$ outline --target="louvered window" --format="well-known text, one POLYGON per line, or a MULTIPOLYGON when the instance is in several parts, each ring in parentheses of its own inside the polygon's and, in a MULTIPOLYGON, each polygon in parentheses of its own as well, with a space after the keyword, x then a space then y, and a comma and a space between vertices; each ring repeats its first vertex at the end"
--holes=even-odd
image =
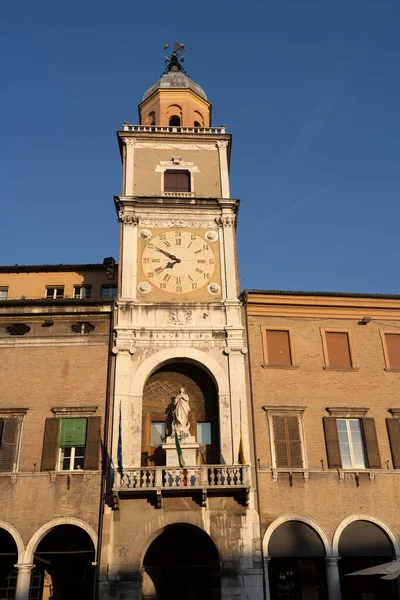
POLYGON ((5 418, 0 420, 0 472, 12 472, 15 468, 18 433, 18 419, 14 418, 5 418))
POLYGON ((387 418, 386 420, 390 445, 391 452, 393 464, 393 469, 400 469, 400 418, 387 418))
POLYGON ((272 426, 275 460, 275 466, 278 468, 301 468, 304 466, 303 453, 300 425, 300 416, 294 415, 272 415, 272 426))
POLYGON ((52 418, 46 419, 44 437, 42 456, 41 471, 47 471, 60 470, 64 471, 89 470, 97 470, 99 466, 100 436, 100 431, 101 417, 92 417, 84 418, 78 417, 76 418, 52 418))

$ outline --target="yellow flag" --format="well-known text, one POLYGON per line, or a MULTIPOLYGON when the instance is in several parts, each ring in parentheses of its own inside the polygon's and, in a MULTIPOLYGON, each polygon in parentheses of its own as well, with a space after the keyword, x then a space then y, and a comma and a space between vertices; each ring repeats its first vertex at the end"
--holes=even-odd
POLYGON ((239 450, 238 455, 238 460, 239 464, 244 465, 246 464, 244 452, 244 447, 242 435, 242 431, 240 434, 239 450))

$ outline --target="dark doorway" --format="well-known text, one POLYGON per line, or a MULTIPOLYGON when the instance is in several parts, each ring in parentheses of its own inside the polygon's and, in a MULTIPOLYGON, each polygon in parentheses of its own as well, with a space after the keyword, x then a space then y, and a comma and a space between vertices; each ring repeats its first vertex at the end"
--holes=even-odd
POLYGON ((339 540, 339 554, 341 558, 339 562, 339 568, 341 580, 342 600, 362 600, 366 598, 370 600, 397 600, 397 581, 384 581, 378 576, 368 576, 364 575, 347 577, 346 574, 390 561, 394 559, 394 552, 392 544, 385 532, 373 523, 366 521, 356 521, 345 528, 339 540))
POLYGON ((181 125, 181 120, 179 116, 175 115, 174 115, 169 118, 169 126, 178 127, 181 125))
POLYGON ((279 526, 273 533, 270 540, 268 554, 272 557, 269 564, 269 572, 271 600, 326 600, 327 594, 325 562, 325 549, 320 537, 311 527, 301 521, 289 521, 279 526))
POLYGON ((142 598, 148 600, 220 600, 220 566, 218 553, 212 540, 206 533, 196 527, 184 524, 170 525, 156 538, 147 551, 143 563, 143 579, 142 598))
POLYGON ((3 529, 0 529, 0 599, 14 599, 15 595, 17 576, 17 570, 14 566, 18 561, 18 553, 16 544, 13 538, 9 532, 3 529))
MULTIPOLYGON (((95 554, 92 540, 88 534, 78 526, 70 525, 60 525, 51 530, 40 542, 34 555, 35 573, 41 576, 42 582, 51 579, 51 600, 87 600, 93 597, 94 573, 94 568, 92 564, 95 559, 95 554)), ((32 578, 31 585, 31 597, 37 598, 33 595, 37 587, 37 581, 32 578)))

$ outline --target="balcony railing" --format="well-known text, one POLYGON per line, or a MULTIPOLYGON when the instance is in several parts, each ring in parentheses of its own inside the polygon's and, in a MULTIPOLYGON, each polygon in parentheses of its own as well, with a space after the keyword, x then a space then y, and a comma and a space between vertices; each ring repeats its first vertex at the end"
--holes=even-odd
POLYGON ((208 134, 225 134, 226 130, 225 126, 217 127, 196 127, 170 126, 148 125, 135 125, 124 123, 123 130, 138 133, 149 133, 153 132, 166 133, 185 133, 208 134))
POLYGON ((124 470, 122 478, 119 473, 115 471, 114 486, 115 491, 147 490, 156 489, 171 490, 181 488, 215 489, 247 488, 250 484, 249 465, 201 465, 184 469, 172 467, 150 467, 124 470))

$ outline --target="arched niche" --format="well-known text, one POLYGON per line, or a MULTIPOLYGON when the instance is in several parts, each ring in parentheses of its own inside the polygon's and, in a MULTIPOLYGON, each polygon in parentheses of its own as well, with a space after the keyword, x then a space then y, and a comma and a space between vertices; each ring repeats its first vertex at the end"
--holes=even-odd
POLYGON ((202 530, 195 526, 183 523, 166 526, 151 543, 144 556, 143 565, 142 599, 153 600, 166 600, 172 597, 177 600, 183 600, 189 598, 193 600, 201 600, 205 598, 220 599, 220 561, 217 549, 211 538, 202 530))
POLYGON ((31 593, 38 591, 42 594, 46 579, 52 589, 52 596, 58 600, 68 600, 72 598, 76 600, 85 600, 93 596, 95 568, 94 570, 95 548, 91 536, 79 526, 67 524, 62 524, 52 528, 42 537, 35 550, 32 561, 35 566, 31 580, 31 593))
POLYGON ((166 118, 169 126, 173 127, 177 127, 182 126, 183 122, 183 116, 182 107, 178 105, 170 105, 167 109, 166 114, 166 118))
POLYGON ((180 389, 184 388, 189 397, 190 411, 189 415, 190 427, 190 432, 200 444, 197 460, 199 464, 218 464, 220 460, 218 394, 215 383, 208 373, 198 365, 182 360, 169 362, 155 370, 146 381, 143 392, 142 417, 142 466, 165 465, 165 455, 162 445, 166 437, 172 434, 172 418, 173 400, 178 394, 180 389))
POLYGON ((156 125, 156 113, 153 111, 151 111, 147 116, 145 119, 145 124, 148 125, 156 125))
POLYGON ((194 127, 204 127, 204 119, 202 115, 199 111, 194 111, 193 116, 193 121, 194 127))

